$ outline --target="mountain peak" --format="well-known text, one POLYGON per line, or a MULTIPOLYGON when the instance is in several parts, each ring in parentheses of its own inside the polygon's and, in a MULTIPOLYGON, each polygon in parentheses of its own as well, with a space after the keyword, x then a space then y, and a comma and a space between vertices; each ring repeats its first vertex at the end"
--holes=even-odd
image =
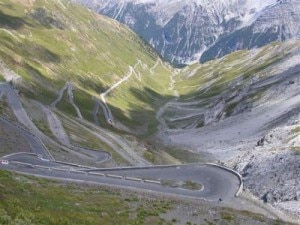
POLYGON ((115 19, 127 25, 140 35, 158 51, 165 59, 170 61, 175 64, 188 64, 194 61, 199 61, 203 62, 212 59, 221 57, 229 53, 242 49, 250 49, 260 47, 277 40, 282 41, 287 39, 300 37, 300 0, 267 0, 263 1, 259 0, 124 0, 120 1, 108 0, 95 0, 91 1, 83 0, 72 0, 81 3, 95 10, 100 13, 115 19))

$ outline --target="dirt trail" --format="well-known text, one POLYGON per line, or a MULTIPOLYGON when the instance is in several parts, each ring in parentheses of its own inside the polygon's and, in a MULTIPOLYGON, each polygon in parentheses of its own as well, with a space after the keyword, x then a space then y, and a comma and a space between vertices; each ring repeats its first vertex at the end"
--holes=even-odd
POLYGON ((154 74, 154 72, 153 72, 160 63, 163 67, 167 67, 163 62, 161 59, 157 59, 156 63, 152 66, 149 70, 151 74, 154 74))
MULTIPOLYGON (((133 66, 129 66, 129 69, 126 75, 120 80, 114 84, 107 90, 99 95, 102 102, 101 103, 99 99, 99 102, 95 104, 99 104, 100 104, 101 107, 103 111, 105 117, 108 123, 112 125, 112 124, 117 125, 120 129, 124 130, 124 129, 128 131, 128 128, 127 128, 123 125, 114 121, 113 115, 108 105, 107 105, 105 97, 112 91, 124 82, 131 78, 132 75, 135 75, 138 80, 141 81, 141 75, 139 71, 136 71, 137 66, 139 66, 139 65, 144 69, 148 68, 147 67, 147 65, 143 64, 140 59, 138 62, 132 67, 133 66)), ((96 105, 95 108, 96 110, 94 111, 98 113, 97 106, 98 108, 98 106, 96 105)), ((97 114, 94 113, 94 119, 97 114)))
POLYGON ((158 65, 161 61, 159 58, 154 65, 154 66, 149 69, 150 73, 153 74, 154 72, 153 71, 158 65))
POLYGON ((170 80, 169 89, 172 93, 173 91, 174 99, 171 100, 167 102, 157 110, 156 114, 156 118, 159 123, 159 129, 163 134, 167 129, 167 125, 165 120, 163 117, 163 115, 168 107, 172 104, 177 101, 179 97, 179 93, 178 92, 175 88, 175 79, 176 75, 181 71, 179 69, 175 70, 174 71, 170 76, 170 80))

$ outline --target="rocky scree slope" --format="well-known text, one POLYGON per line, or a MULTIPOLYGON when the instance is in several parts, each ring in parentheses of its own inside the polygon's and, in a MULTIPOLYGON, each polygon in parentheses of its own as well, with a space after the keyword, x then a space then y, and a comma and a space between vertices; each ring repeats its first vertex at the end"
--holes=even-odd
POLYGON ((238 51, 220 59, 211 61, 204 64, 195 64, 180 70, 175 79, 174 88, 179 95, 164 105, 161 109, 158 118, 161 122, 159 137, 168 144, 180 145, 197 152, 206 152, 213 155, 217 159, 238 170, 243 176, 245 187, 261 199, 281 209, 287 210, 299 218, 300 214, 299 209, 299 176, 300 144, 299 140, 300 116, 299 112, 300 106, 300 41, 288 41, 283 43, 275 42, 260 49, 238 51))
POLYGON ((206 0, 191 0, 187 1, 183 0, 160 1, 148 0, 124 0, 120 1, 108 0, 72 0, 78 2, 100 13, 115 19, 127 25, 146 40, 150 44, 166 59, 177 65, 189 63, 200 60, 202 62, 221 57, 236 50, 257 48, 276 40, 284 40, 298 38, 300 37, 300 0, 270 0, 266 1, 252 0, 230 0, 226 1, 214 0, 210 1, 206 0))
MULTIPOLYGON (((0 64, 1 80, 13 80, 23 96, 36 99, 49 105, 56 97, 60 89, 68 82, 72 82, 75 103, 81 110, 83 118, 93 120, 94 97, 100 97, 100 93, 105 93, 121 81, 125 80, 105 96, 107 103, 116 119, 133 129, 156 129, 156 117, 161 124, 158 137, 177 145, 186 145, 194 151, 207 151, 241 171, 246 179, 246 187, 268 202, 298 203, 298 176, 298 133, 294 133, 298 128, 297 115, 299 103, 299 41, 273 43, 263 48, 250 51, 239 51, 217 60, 202 64, 194 64, 181 70, 174 70, 160 60, 158 56, 133 33, 124 26, 108 18, 88 12, 83 8, 72 4, 68 1, 36 1, 28 4, 24 1, 15 2, 2 0, 0 4, 1 8, 0 50, 2 63, 0 64), (268 138, 264 138, 264 146, 256 146, 263 137, 271 134, 272 130, 290 128, 287 137, 288 142, 276 142, 275 148, 265 149, 268 138), (285 176, 290 178, 289 184, 292 192, 288 193, 279 185, 274 188, 272 181, 268 187, 264 180, 266 176, 250 176, 260 171, 270 174, 275 183, 283 184, 285 176), (263 167, 267 163, 280 161, 281 156, 272 160, 272 154, 279 155, 281 150, 286 153, 282 164, 272 164, 276 169, 263 167), (274 171, 279 171, 282 170, 278 183, 274 171), (266 157, 255 157, 264 151, 266 157), (281 165, 291 165, 282 168, 281 165), (279 196, 273 191, 279 191, 279 196)), ((63 96, 61 106, 56 106, 69 115, 76 116, 63 96)), ((104 126, 103 116, 100 125, 104 126)))

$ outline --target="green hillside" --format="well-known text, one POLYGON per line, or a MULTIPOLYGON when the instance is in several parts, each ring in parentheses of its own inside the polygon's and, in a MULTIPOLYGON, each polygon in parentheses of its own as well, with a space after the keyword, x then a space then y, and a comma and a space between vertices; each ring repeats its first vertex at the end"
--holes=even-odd
MULTIPOLYGON (((90 166, 105 167, 140 166, 205 162, 216 162, 218 153, 225 154, 220 145, 236 147, 236 143, 250 143, 246 136, 241 140, 226 141, 236 134, 236 129, 223 140, 220 136, 229 130, 223 129, 228 124, 235 128, 235 117, 267 103, 274 95, 281 96, 281 90, 298 94, 292 84, 299 80, 299 57, 300 41, 275 42, 259 49, 238 51, 222 58, 202 64, 197 63, 178 69, 164 62, 156 52, 138 36, 125 26, 111 19, 92 12, 67 0, 0 0, 0 82, 8 81, 16 88, 20 99, 27 113, 17 116, 20 111, 20 103, 14 108, 12 101, 6 101, 12 92, 0 90, 0 114, 29 130, 41 139, 56 160, 90 166), (104 162, 95 152, 74 145, 107 151, 113 156, 104 162), (231 123, 221 124, 219 128, 217 122, 231 116, 231 123), (34 130, 31 121, 46 135, 34 130), (98 122, 100 126, 111 130, 97 128, 98 122), (81 114, 84 120, 76 120, 81 114), (55 102, 60 93, 61 99, 55 102), (114 117, 110 118, 110 109, 114 117), (217 149, 216 153, 208 152, 217 149)), ((150 193, 93 186, 86 183, 82 185, 51 181, 0 170, 0 224, 180 224, 194 224, 190 220, 204 224, 284 224, 246 211, 239 211, 225 207, 227 203, 220 198, 218 203, 191 201, 173 198, 163 198, 150 193), (189 218, 182 218, 180 213, 185 214, 189 218)), ((13 129, 8 129, 3 124, 1 128, 3 139, 1 143, 2 156, 13 152, 35 150, 28 140, 13 129)), ((243 166, 243 173, 253 165, 239 160, 248 155, 242 151, 237 154, 238 160, 235 167, 233 161, 225 164, 239 169, 243 166)), ((270 122, 281 122, 286 120, 276 121, 277 117, 284 114, 288 117, 296 111, 282 111, 270 122)), ((295 140, 300 132, 300 127, 295 127, 288 136, 295 140)), ((294 144, 290 148, 300 155, 299 145, 294 144)), ((278 174, 272 167, 273 178, 277 179, 278 174)), ((253 114, 246 118, 248 123, 257 114, 253 114)), ((269 126, 269 119, 259 119, 269 126)), ((251 129, 253 133, 260 130, 258 126, 251 129)), ((290 105, 297 106, 298 102, 294 101, 290 105)), ((244 182, 250 181, 248 176, 244 182)))
POLYGON ((244 50, 235 52, 220 59, 215 60, 202 64, 197 63, 184 68, 180 72, 176 77, 175 88, 180 97, 169 106, 166 110, 163 116, 167 123, 169 128, 173 129, 191 127, 202 127, 205 123, 204 118, 204 114, 210 112, 221 103, 225 106, 220 111, 219 118, 232 116, 245 110, 250 109, 262 99, 266 91, 273 85, 277 83, 283 82, 284 77, 288 78, 297 75, 285 69, 284 74, 280 74, 284 66, 288 67, 291 62, 293 56, 297 55, 300 44, 298 40, 288 42, 274 42, 262 48, 253 50, 244 50), (280 76, 283 78, 276 80, 276 76, 280 76), (269 82, 263 83, 269 79, 269 82))
POLYGON ((198 203, 181 202, 175 199, 161 198, 158 199, 144 193, 138 193, 131 191, 122 191, 114 188, 102 187, 86 184, 73 184, 42 179, 24 175, 8 172, 0 171, 0 187, 1 191, 0 195, 1 199, 0 204, 0 225, 14 225, 18 224, 27 225, 39 225, 43 224, 60 225, 65 224, 80 225, 84 224, 89 225, 99 224, 104 225, 150 225, 157 224, 164 225, 187 224, 195 224, 189 221, 192 220, 204 221, 201 224, 257 224, 289 224, 282 221, 269 219, 257 214, 251 213, 247 211, 238 211, 233 209, 213 206, 208 202, 199 201, 198 203), (182 218, 178 214, 178 207, 186 212, 191 209, 194 209, 192 217, 182 218), (213 215, 207 213, 208 210, 213 211, 213 215), (168 213, 173 216, 168 218, 168 213))
MULTIPOLYGON (((176 105, 167 109, 163 116, 171 128, 184 128, 194 123, 198 127, 203 125, 203 116, 193 116, 181 121, 180 116, 186 116, 185 108, 198 109, 205 109, 211 107, 211 102, 223 99, 226 105, 225 110, 227 116, 233 115, 239 103, 245 106, 259 99, 265 89, 259 89, 249 93, 240 99, 228 92, 234 86, 238 96, 254 77, 261 79, 275 73, 271 68, 296 51, 299 43, 273 43, 261 49, 249 51, 245 50, 233 53, 221 59, 211 61, 204 64, 194 64, 180 70, 178 75, 174 76, 175 81, 174 90, 170 89, 170 77, 175 72, 174 68, 162 62, 157 54, 135 34, 125 26, 111 19, 91 12, 82 7, 63 0, 59 1, 51 1, 1 0, 0 5, 0 58, 8 68, 13 70, 22 77, 23 81, 19 86, 23 94, 47 104, 52 102, 66 82, 74 82, 74 99, 85 119, 93 121, 94 96, 100 97, 100 94, 112 88, 105 97, 115 119, 123 125, 139 134, 153 134, 157 129, 158 122, 155 117, 156 111, 168 101, 174 98, 175 89, 179 94, 180 98, 176 102, 189 104, 182 110, 176 105), (112 87, 120 82, 118 86, 112 87)), ((76 112, 68 100, 67 92, 57 106, 60 110, 72 116, 76 116, 76 112)), ((100 108, 98 116, 101 126, 109 127, 105 120, 103 113, 100 108)), ((0 71, 0 79, 2 79, 3 71, 0 71)))
MULTIPOLYGON (((55 99, 58 91, 68 81, 72 81, 75 86, 74 94, 76 103, 82 111, 84 118, 92 120, 93 103, 92 96, 98 95, 126 76, 130 70, 129 66, 135 67, 135 73, 129 79, 107 95, 109 105, 115 117, 127 125, 133 127, 139 127, 147 121, 153 122, 155 108, 162 104, 162 95, 168 95, 168 90, 164 87, 169 81, 170 68, 158 63, 151 73, 149 69, 154 66, 159 58, 157 54, 136 35, 123 25, 108 18, 90 12, 80 6, 75 5, 67 1, 48 1, 44 0, 34 1, 14 1, 2 0, 0 4, 0 58, 8 67, 23 77, 22 89, 23 93, 44 103, 49 104, 55 99)), ((67 104, 61 104, 60 109, 72 115, 67 104)))

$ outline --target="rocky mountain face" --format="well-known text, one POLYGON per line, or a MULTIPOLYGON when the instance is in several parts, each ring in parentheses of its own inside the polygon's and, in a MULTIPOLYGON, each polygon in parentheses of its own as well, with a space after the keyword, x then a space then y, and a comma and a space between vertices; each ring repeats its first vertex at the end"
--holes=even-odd
POLYGON ((176 64, 187 63, 200 60, 202 62, 221 57, 229 53, 242 49, 251 49, 263 46, 275 40, 284 40, 300 37, 300 0, 270 0, 264 1, 254 0, 214 0, 210 1, 206 0, 175 0, 165 1, 161 0, 157 1, 151 0, 124 0, 120 1, 108 0, 72 0, 82 4, 102 14, 106 15, 126 24, 153 46, 164 58, 176 64))

